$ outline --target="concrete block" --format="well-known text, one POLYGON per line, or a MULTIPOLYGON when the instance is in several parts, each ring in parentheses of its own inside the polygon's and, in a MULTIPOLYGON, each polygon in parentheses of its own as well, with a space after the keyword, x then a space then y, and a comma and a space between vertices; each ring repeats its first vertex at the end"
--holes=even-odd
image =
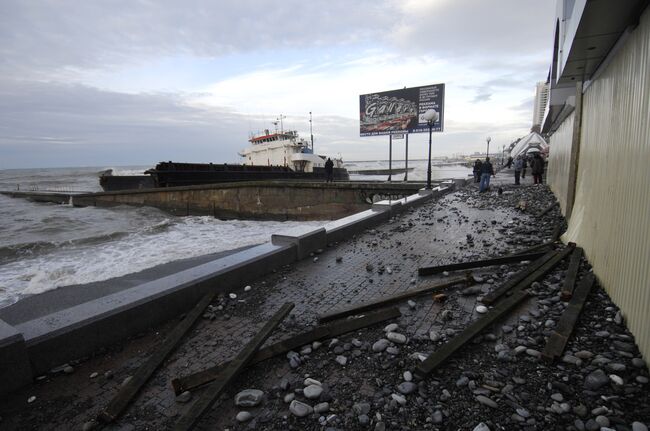
POLYGON ((0 396, 7 394, 31 382, 33 378, 32 370, 23 336, 19 331, 2 320, 0 320, 0 396))
POLYGON ((92 353, 104 346, 116 343, 182 314, 195 305, 204 294, 210 290, 226 293, 236 291, 243 285, 278 267, 295 261, 295 249, 293 245, 276 245, 265 243, 191 268, 177 273, 31 320, 17 324, 15 328, 23 334, 27 351, 34 373, 39 374, 66 362, 92 353))
POLYGON ((324 227, 327 233, 327 242, 330 243, 341 241, 349 238, 353 235, 382 222, 390 219, 391 213, 385 206, 378 209, 372 209, 364 211, 327 223, 324 227))
POLYGON ((311 227, 297 227, 297 228, 271 235, 271 242, 276 245, 289 244, 296 246, 297 260, 303 259, 309 256, 309 254, 317 250, 325 247, 327 243, 327 238, 326 231, 324 227, 315 228, 311 227))
POLYGON ((433 197, 433 191, 428 189, 428 193, 420 194, 420 193, 408 196, 401 200, 403 210, 404 209, 409 208, 414 206, 419 205, 425 202, 433 197))
POLYGON ((393 214, 397 212, 401 209, 402 199, 395 200, 384 200, 373 203, 371 208, 375 210, 379 210, 384 209, 389 210, 393 214))

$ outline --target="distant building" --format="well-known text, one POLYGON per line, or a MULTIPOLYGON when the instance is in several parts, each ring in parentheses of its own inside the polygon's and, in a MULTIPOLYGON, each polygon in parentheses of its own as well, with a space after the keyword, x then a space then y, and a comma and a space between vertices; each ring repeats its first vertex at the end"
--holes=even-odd
POLYGON ((538 132, 540 131, 549 96, 549 91, 550 85, 546 82, 538 82, 536 85, 536 92, 534 101, 533 116, 533 121, 531 131, 538 132))

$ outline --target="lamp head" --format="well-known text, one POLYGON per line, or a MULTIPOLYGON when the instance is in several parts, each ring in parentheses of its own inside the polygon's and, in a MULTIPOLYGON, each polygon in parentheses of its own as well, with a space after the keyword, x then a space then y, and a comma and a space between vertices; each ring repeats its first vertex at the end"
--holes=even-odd
POLYGON ((429 123, 434 123, 438 121, 439 119, 439 113, 433 109, 428 109, 421 117, 429 123))

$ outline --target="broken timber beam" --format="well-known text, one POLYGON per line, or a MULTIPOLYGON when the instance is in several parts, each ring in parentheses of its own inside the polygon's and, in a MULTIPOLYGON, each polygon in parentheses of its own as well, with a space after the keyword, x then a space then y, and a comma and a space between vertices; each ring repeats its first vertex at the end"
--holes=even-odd
POLYGON ((555 251, 547 253, 541 258, 533 262, 525 269, 516 274, 513 278, 508 280, 502 285, 485 296, 481 301, 486 304, 493 304, 498 298, 512 290, 519 290, 527 288, 534 282, 539 280, 564 259, 574 248, 571 242, 570 245, 561 251, 555 252, 555 251))
POLYGON ((595 278, 593 273, 588 273, 581 281, 567 307, 561 317, 555 330, 548 339, 545 347, 542 353, 542 357, 550 361, 562 355, 562 354, 579 316, 588 295, 594 283, 595 278))
MULTIPOLYGON (((250 361, 249 365, 255 364, 275 356, 303 346, 315 341, 337 336, 401 316, 401 314, 397 306, 372 312, 360 317, 347 319, 342 321, 319 327, 273 344, 258 351, 250 361)), ((218 378, 224 368, 230 363, 226 362, 187 376, 173 379, 171 383, 174 391, 177 395, 185 391, 194 389, 218 378)))
POLYGON ((519 290, 511 296, 498 304, 487 313, 471 324, 459 334, 443 345, 442 348, 434 352, 416 367, 414 374, 420 378, 424 378, 449 357, 466 343, 476 336, 487 327, 496 321, 513 308, 530 294, 524 290, 519 290))
POLYGON ((437 266, 424 267, 418 268, 418 275, 423 276, 431 275, 441 273, 445 271, 454 271, 475 268, 519 262, 527 260, 533 260, 540 257, 545 253, 541 252, 540 252, 523 255, 521 254, 511 255, 481 260, 470 261, 437 266))
POLYGON ((270 335, 277 326, 294 307, 294 303, 285 303, 271 318, 264 326, 228 365, 224 370, 219 379, 207 386, 200 397, 178 421, 174 426, 174 430, 181 431, 192 429, 197 424, 204 413, 218 398, 226 388, 244 368, 259 348, 270 335))
POLYGON ((574 290, 578 272, 580 266, 581 258, 583 254, 583 249, 579 247, 576 247, 572 254, 570 259, 569 266, 566 273, 565 279, 561 293, 561 299, 564 301, 568 301, 572 296, 574 290))
POLYGON ((545 242, 531 247, 514 252, 515 255, 531 254, 540 251, 545 251, 543 252, 549 251, 555 244, 554 240, 549 242, 545 242))
POLYGON ((358 314, 405 300, 417 296, 439 290, 461 283, 473 283, 473 279, 469 273, 466 276, 453 278, 447 280, 443 283, 432 285, 418 289, 408 290, 392 296, 382 298, 366 303, 350 308, 340 310, 319 316, 319 322, 326 322, 349 316, 358 314))
POLYGON ((553 209, 553 208, 559 204, 557 203, 559 202, 555 201, 543 210, 537 215, 537 218, 539 218, 543 216, 553 209))
POLYGON ((563 231, 563 222, 560 222, 560 223, 556 225, 552 233, 552 242, 557 242, 559 239, 563 231))
POLYGON ((119 390, 111 400, 104 410, 100 412, 98 419, 106 424, 115 421, 123 412, 144 385, 169 354, 175 349, 177 345, 210 303, 215 295, 213 292, 208 292, 195 306, 173 329, 167 336, 162 344, 154 352, 137 370, 129 381, 123 386, 119 390))

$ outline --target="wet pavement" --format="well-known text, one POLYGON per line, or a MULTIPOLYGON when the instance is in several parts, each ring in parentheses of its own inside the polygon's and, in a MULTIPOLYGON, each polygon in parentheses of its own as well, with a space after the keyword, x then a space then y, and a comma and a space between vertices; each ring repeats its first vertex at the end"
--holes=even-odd
MULTIPOLYGON (((476 318, 480 297, 524 267, 519 263, 472 271, 479 282, 473 288, 452 287, 445 290, 446 302, 435 302, 429 294, 398 304, 403 315, 397 319, 267 360, 246 370, 202 419, 197 429, 321 430, 444 429, 473 429, 482 422, 490 429, 643 429, 635 421, 650 423, 648 371, 614 304, 599 286, 593 288, 562 360, 555 364, 543 363, 538 354, 566 305, 558 297, 567 263, 563 262, 541 282, 532 286, 533 297, 460 350, 428 377, 420 382, 410 376, 421 359, 441 347, 476 318), (262 401, 254 407, 237 407, 233 400, 238 392, 250 388, 263 391, 262 401), (388 337, 383 328, 390 323, 398 324, 394 332, 404 335, 407 342, 386 342, 381 352, 377 342, 388 337), (304 381, 308 376, 320 382, 315 398, 304 381), (306 417, 296 416, 305 404, 306 417)), ((554 201, 546 185, 533 185, 529 174, 515 187, 513 171, 503 171, 493 179, 490 191, 479 194, 477 184, 405 212, 378 226, 252 283, 248 292, 243 285, 230 287, 236 298, 220 297, 147 384, 120 420, 107 428, 125 430, 170 429, 202 392, 199 388, 188 400, 174 395, 169 381, 233 358, 285 301, 295 302, 295 309, 269 339, 271 343, 314 327, 320 314, 443 280, 449 275, 418 277, 417 267, 504 255, 548 240, 562 219, 556 207, 541 219, 534 216, 554 201)), ((161 327, 44 376, 2 402, 0 429, 91 429, 95 418, 121 385, 162 341, 175 321, 161 327)), ((581 275, 590 269, 587 262, 582 262, 581 275)))

